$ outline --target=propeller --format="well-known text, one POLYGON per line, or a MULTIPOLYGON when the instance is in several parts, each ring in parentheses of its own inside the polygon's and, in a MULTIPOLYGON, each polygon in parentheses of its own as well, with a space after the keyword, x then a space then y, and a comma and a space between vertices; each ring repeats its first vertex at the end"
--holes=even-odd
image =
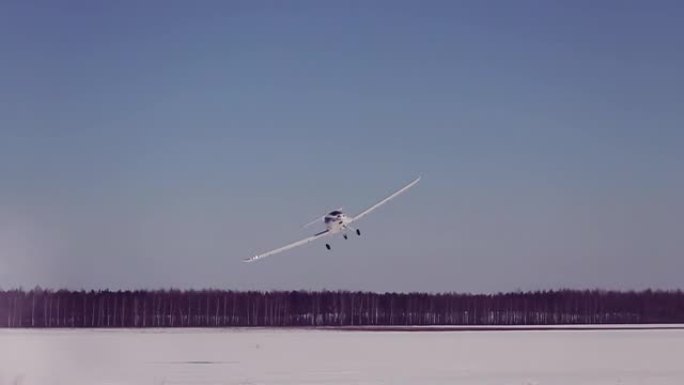
MULTIPOLYGON (((310 222, 309 222, 301 227, 303 228, 306 228, 314 224, 323 220, 323 219, 327 214, 327 213, 323 215, 319 217, 318 217, 310 222)), ((339 211, 343 211, 343 207, 341 207, 335 210, 339 211)))

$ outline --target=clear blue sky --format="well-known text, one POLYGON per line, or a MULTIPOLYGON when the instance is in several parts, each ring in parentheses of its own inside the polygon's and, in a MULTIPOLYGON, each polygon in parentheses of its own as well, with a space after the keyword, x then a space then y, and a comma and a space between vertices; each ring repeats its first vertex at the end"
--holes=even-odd
POLYGON ((184 287, 465 291, 481 292, 564 287, 669 288, 684 286, 684 22, 684 5, 678 1, 398 1, 350 2, 2 1, 0 13, 0 286, 91 288, 184 287), (332 253, 318 243, 253 264, 239 262, 246 257, 309 235, 298 226, 339 205, 354 214, 421 173, 421 185, 364 219, 361 239, 334 241, 332 253))

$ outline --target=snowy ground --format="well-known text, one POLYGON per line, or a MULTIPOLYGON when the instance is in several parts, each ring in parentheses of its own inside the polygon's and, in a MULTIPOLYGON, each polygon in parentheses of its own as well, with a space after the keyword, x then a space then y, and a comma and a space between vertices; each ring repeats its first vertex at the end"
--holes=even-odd
POLYGON ((0 330, 0 385, 188 384, 526 384, 650 384, 684 384, 684 330, 634 330, 458 331, 442 332, 430 331, 382 332, 360 331, 249 329, 129 330, 54 330, 0 330))

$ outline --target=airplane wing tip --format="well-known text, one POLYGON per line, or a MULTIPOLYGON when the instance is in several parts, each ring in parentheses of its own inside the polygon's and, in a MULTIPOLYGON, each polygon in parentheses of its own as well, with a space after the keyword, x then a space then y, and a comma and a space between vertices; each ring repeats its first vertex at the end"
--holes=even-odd
POLYGON ((255 256, 243 259, 243 262, 247 263, 252 262, 258 259, 259 259, 260 256, 259 255, 255 255, 255 256))

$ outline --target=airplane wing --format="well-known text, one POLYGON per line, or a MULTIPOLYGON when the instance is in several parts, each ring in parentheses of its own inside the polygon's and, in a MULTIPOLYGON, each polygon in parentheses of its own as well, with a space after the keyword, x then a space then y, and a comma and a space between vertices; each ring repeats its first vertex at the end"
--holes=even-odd
POLYGON ((369 213, 390 200, 407 190, 416 184, 420 181, 421 177, 419 177, 410 183, 394 193, 364 211, 352 218, 351 222, 356 221, 369 213))
POLYGON ((305 244, 313 241, 324 236, 329 235, 329 231, 326 230, 304 239, 270 251, 265 253, 256 255, 250 258, 245 259, 244 262, 250 262, 270 256, 274 254, 282 252, 305 244))

